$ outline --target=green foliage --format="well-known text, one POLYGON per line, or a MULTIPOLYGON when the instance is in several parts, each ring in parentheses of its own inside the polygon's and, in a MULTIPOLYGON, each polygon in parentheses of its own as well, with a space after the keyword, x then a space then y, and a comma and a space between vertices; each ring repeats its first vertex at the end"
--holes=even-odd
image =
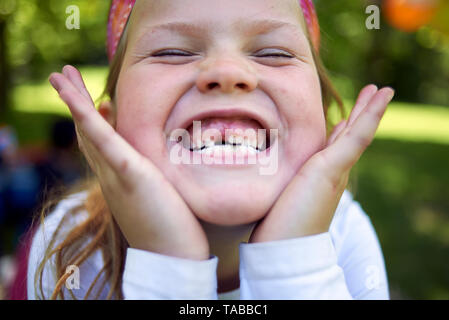
POLYGON ((403 101, 449 106, 449 92, 448 88, 449 70, 449 35, 444 35, 427 27, 422 28, 416 33, 407 33, 391 28, 381 15, 380 29, 368 30, 365 26, 365 21, 369 15, 365 13, 366 7, 371 4, 379 4, 380 1, 369 0, 365 1, 343 0, 336 1, 316 0, 317 12, 319 17, 322 34, 323 49, 321 53, 325 64, 337 80, 336 84, 344 97, 355 98, 360 89, 368 83, 373 83, 379 86, 392 86, 396 91, 395 99, 403 101))
POLYGON ((14 2, 15 7, 8 21, 8 55, 10 65, 14 71, 14 82, 19 83, 26 79, 41 77, 67 63, 78 64, 107 64, 105 46, 107 17, 110 1, 90 0, 8 0, 14 2), (80 10, 80 29, 69 30, 66 26, 66 21, 70 14, 66 12, 66 8, 71 5, 77 5, 80 10))

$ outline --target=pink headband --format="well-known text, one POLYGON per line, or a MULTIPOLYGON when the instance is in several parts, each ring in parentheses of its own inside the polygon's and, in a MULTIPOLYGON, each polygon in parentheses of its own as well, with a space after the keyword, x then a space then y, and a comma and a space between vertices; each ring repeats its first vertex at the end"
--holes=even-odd
MULTIPOLYGON (((109 15, 107 33, 107 52, 109 61, 112 61, 117 47, 122 34, 136 0, 112 0, 109 15)), ((297 0, 299 1, 305 17, 307 25, 312 41, 313 46, 317 52, 319 51, 320 39, 320 30, 317 15, 312 0, 297 0)))

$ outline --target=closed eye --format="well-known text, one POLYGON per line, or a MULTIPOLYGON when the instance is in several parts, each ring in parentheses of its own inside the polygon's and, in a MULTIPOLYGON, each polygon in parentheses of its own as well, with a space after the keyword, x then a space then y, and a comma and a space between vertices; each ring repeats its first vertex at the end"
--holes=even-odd
MULTIPOLYGON (((194 55, 185 51, 175 50, 165 50, 156 53, 151 56, 157 57, 166 56, 190 56, 194 55)), ((267 57, 286 58, 293 58, 293 56, 279 51, 269 54, 259 55, 256 57, 267 57)))
POLYGON ((292 58, 294 57, 283 53, 276 53, 274 54, 268 54, 260 56, 258 57, 279 57, 292 58))
POLYGON ((282 51, 274 50, 273 52, 273 49, 264 49, 260 51, 267 51, 269 52, 270 50, 274 53, 262 55, 259 57, 278 57, 293 58, 293 56, 282 51))
POLYGON ((176 50, 165 50, 156 53, 152 55, 156 57, 163 56, 188 56, 193 55, 189 53, 184 51, 176 50))

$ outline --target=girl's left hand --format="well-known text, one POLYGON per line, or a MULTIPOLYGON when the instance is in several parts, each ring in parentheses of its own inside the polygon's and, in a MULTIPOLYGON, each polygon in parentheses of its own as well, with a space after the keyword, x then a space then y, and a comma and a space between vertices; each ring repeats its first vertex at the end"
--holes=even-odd
POLYGON ((307 160, 281 194, 270 211, 255 227, 248 242, 263 242, 294 238, 328 232, 335 211, 348 181, 350 171, 365 150, 372 141, 381 119, 389 102, 393 98, 394 90, 387 87, 380 90, 374 85, 369 85, 362 89, 348 120, 341 121, 334 129, 328 140, 326 147, 307 160))

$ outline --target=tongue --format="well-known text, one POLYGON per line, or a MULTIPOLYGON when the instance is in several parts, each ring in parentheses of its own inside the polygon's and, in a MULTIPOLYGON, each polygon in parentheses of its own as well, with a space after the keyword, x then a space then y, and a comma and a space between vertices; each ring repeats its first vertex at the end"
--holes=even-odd
POLYGON ((207 119, 201 120, 200 125, 196 124, 194 129, 192 124, 187 130, 192 138, 196 137, 200 137, 199 132, 195 132, 196 134, 194 137, 194 130, 200 130, 204 138, 214 137, 215 142, 220 140, 224 141, 226 138, 226 133, 236 136, 248 135, 256 137, 259 129, 263 129, 259 122, 251 119, 235 119, 213 118, 209 118, 207 119), (203 135, 207 129, 208 130, 207 135, 203 135))

